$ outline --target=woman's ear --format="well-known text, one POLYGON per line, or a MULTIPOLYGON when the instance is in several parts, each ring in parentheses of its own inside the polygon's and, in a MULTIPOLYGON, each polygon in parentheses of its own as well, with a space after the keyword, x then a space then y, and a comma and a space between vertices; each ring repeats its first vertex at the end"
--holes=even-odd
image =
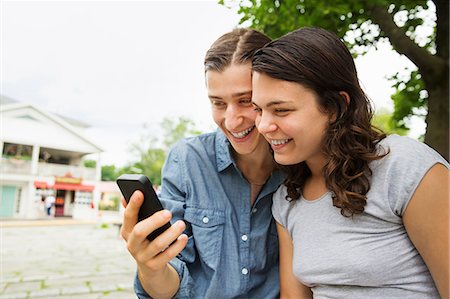
POLYGON ((344 113, 344 111, 346 111, 350 103, 350 97, 348 93, 344 91, 340 91, 338 94, 345 101, 345 106, 343 106, 344 103, 341 102, 337 103, 337 107, 338 111, 339 112, 333 112, 330 116, 330 123, 334 123, 337 119, 339 117, 341 117, 342 113, 344 113), (337 113, 340 115, 338 117, 337 113))
POLYGON ((339 94, 341 96, 345 99, 347 107, 348 105, 349 107, 350 101, 350 97, 348 93, 344 91, 340 91, 339 94))

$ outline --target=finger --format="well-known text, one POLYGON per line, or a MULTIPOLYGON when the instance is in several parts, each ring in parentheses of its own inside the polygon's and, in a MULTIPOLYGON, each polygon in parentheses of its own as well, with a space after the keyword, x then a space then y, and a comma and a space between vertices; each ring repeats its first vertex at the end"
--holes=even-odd
POLYGON ((167 248, 162 252, 158 254, 155 258, 152 259, 147 261, 146 265, 151 268, 155 269, 159 269, 166 265, 168 263, 180 253, 186 246, 188 242, 188 237, 186 234, 183 234, 179 235, 175 242, 167 248))
POLYGON ((143 263, 150 267, 154 270, 157 270, 164 266, 166 262, 170 261, 172 255, 176 256, 187 244, 182 245, 183 241, 179 242, 177 240, 186 227, 186 225, 183 220, 179 220, 173 224, 173 225, 152 241, 148 243, 147 247, 142 246, 140 251, 136 252, 135 257, 136 261, 143 263), (168 249, 168 253, 165 253, 168 249))
POLYGON ((172 243, 173 242, 179 237, 186 227, 186 226, 184 222, 185 221, 179 220, 176 222, 169 228, 151 242, 150 243, 148 247, 150 252, 156 255, 167 249, 172 243))
POLYGON ((122 195, 121 200, 121 202, 123 207, 126 208, 127 204, 125 199, 122 195))
POLYGON ((160 227, 164 225, 170 221, 172 215, 170 211, 166 210, 162 210, 155 213, 151 216, 141 221, 134 226, 130 235, 129 236, 129 241, 135 243, 143 243, 148 235, 160 227))
POLYGON ((144 198, 142 192, 137 190, 132 195, 129 202, 126 207, 124 213, 124 219, 123 224, 121 230, 121 234, 124 239, 127 240, 129 235, 138 221, 138 214, 144 198))

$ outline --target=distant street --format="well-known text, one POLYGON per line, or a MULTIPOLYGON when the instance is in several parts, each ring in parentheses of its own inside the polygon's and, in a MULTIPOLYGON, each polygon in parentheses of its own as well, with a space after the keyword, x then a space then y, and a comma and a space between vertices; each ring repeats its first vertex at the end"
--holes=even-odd
POLYGON ((89 299, 108 298, 127 299, 136 298, 133 291, 133 282, 135 270, 135 265, 134 261, 127 251, 125 243, 119 235, 117 226, 110 224, 105 227, 99 224, 91 223, 81 223, 71 220, 59 220, 55 219, 44 221, 29 221, 25 223, 11 221, 1 222, 0 299, 12 298, 16 299, 29 298, 58 299, 66 299, 85 298, 89 299))

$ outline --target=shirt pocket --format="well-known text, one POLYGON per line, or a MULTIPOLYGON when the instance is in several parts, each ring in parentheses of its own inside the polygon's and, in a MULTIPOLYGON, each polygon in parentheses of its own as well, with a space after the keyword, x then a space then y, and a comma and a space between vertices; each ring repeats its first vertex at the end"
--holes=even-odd
POLYGON ((223 240, 225 219, 225 213, 222 211, 214 209, 205 209, 194 207, 187 207, 185 211, 184 219, 191 224, 193 237, 195 246, 198 252, 199 258, 201 260, 210 267, 213 268, 217 267, 219 261, 221 248, 223 240))

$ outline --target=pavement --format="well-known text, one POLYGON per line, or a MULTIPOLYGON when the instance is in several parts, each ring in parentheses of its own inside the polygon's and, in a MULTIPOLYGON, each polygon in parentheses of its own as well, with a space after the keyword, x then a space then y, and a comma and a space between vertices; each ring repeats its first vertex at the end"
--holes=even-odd
POLYGON ((32 298, 55 299, 74 299, 78 298, 95 299, 127 299, 136 298, 133 289, 133 281, 136 269, 134 260, 128 252, 124 241, 120 236, 118 226, 110 223, 99 223, 66 219, 45 219, 43 220, 17 221, 0 221, 0 299, 19 299, 32 298))

